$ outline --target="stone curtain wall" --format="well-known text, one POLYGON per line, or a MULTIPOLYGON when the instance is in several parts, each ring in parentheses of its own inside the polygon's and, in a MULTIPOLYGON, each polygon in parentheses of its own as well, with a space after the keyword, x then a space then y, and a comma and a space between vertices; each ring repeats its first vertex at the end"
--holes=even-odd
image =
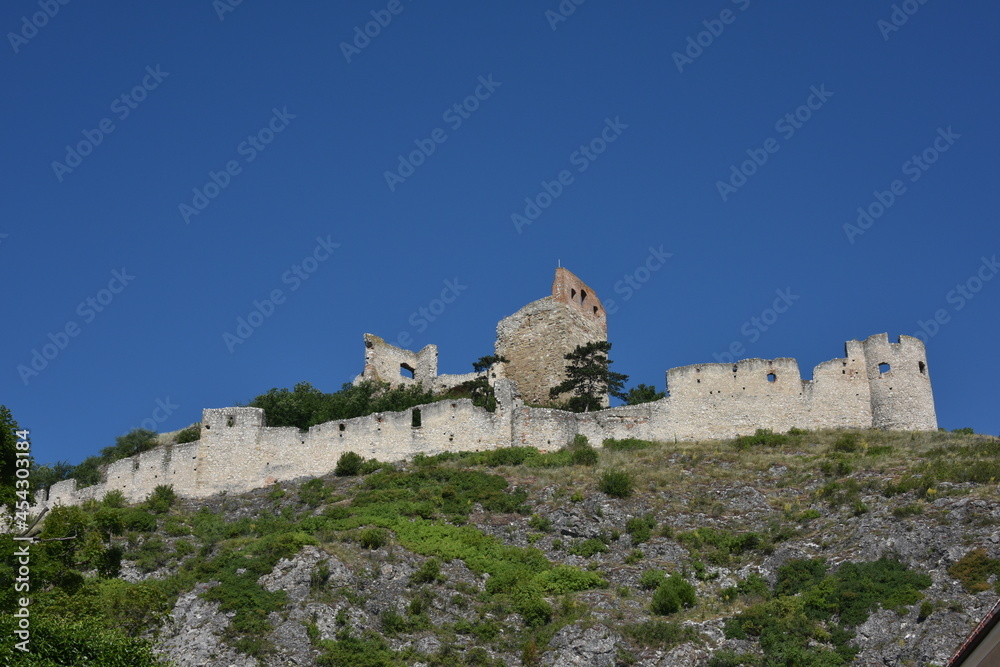
POLYGON ((803 382, 795 359, 751 359, 732 364, 705 364, 671 369, 667 374, 670 396, 655 402, 580 414, 526 406, 511 379, 496 379, 497 410, 494 414, 473 406, 469 399, 441 401, 409 410, 325 423, 301 432, 295 428, 266 427, 261 409, 242 407, 203 410, 202 440, 182 445, 165 445, 109 465, 106 483, 78 490, 73 479, 52 486, 47 499, 39 492, 37 509, 50 504, 76 504, 119 488, 130 501, 141 501, 159 484, 172 484, 179 496, 204 497, 223 491, 240 492, 302 477, 321 476, 333 471, 340 456, 348 451, 385 461, 403 460, 419 453, 431 455, 448 451, 483 450, 509 446, 531 446, 550 451, 562 447, 580 433, 599 446, 604 439, 633 437, 658 441, 721 439, 752 433, 760 427, 783 433, 791 428, 876 428, 906 430, 936 430, 937 425, 924 346, 919 339, 903 336, 894 344, 882 333, 861 342, 851 341, 845 345, 845 356, 816 366, 813 380, 803 382), (420 427, 413 427, 415 410, 420 411, 420 427))

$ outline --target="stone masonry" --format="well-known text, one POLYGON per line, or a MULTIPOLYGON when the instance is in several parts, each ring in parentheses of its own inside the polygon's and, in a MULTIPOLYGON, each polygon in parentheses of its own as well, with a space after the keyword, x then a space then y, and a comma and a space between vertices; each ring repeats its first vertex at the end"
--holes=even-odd
MULTIPOLYGON (((540 393, 561 379, 560 355, 589 340, 604 340, 606 317, 593 291, 563 268, 557 273, 552 295, 526 306, 499 324, 497 350, 512 362, 495 367, 496 412, 487 412, 467 399, 445 400, 407 410, 329 422, 301 431, 293 427, 267 427, 262 409, 242 407, 203 410, 200 441, 179 445, 164 445, 109 465, 104 483, 78 490, 74 479, 61 482, 36 495, 37 509, 54 504, 76 504, 118 489, 131 501, 143 500, 157 485, 170 484, 181 497, 203 497, 224 491, 236 493, 298 478, 320 476, 332 472, 340 456, 349 451, 386 461, 402 460, 418 453, 431 455, 447 451, 482 450, 517 445, 557 450, 581 433, 596 445, 608 438, 638 438, 658 441, 724 439, 766 428, 780 433, 793 428, 873 428, 899 430, 936 430, 937 424, 925 350, 921 340, 903 335, 893 344, 884 333, 845 343, 845 356, 816 365, 811 380, 803 380, 795 359, 749 359, 730 364, 711 363, 670 369, 666 375, 668 396, 658 401, 579 414, 525 404, 548 398, 540 393), (561 338, 553 341, 539 331, 561 338)), ((377 379, 398 384, 423 382, 436 389, 451 387, 474 375, 437 376, 437 348, 431 345, 416 353, 392 346, 367 333, 365 371, 358 379, 377 379)))
POLYGON ((549 389, 565 380, 565 356, 577 347, 591 342, 607 340, 607 323, 604 308, 595 291, 566 269, 559 267, 556 272, 551 295, 526 305, 514 314, 502 320, 497 327, 496 354, 509 360, 500 370, 504 376, 515 381, 524 400, 530 404, 546 404, 550 402, 549 389))

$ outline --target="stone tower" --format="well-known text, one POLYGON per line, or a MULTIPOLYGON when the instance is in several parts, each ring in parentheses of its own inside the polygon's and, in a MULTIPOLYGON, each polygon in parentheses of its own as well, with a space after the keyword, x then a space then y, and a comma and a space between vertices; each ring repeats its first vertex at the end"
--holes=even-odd
POLYGON ((908 336, 899 336, 897 343, 890 343, 886 333, 871 336, 862 342, 869 381, 873 428, 893 430, 936 430, 937 423, 924 343, 918 339, 908 336))
POLYGON ((590 342, 607 340, 607 320, 603 305, 596 292, 568 270, 560 267, 556 271, 551 295, 530 303, 500 322, 497 327, 496 354, 510 360, 503 372, 506 377, 515 381, 524 401, 530 404, 549 403, 549 389, 565 379, 565 355, 579 346, 590 342))

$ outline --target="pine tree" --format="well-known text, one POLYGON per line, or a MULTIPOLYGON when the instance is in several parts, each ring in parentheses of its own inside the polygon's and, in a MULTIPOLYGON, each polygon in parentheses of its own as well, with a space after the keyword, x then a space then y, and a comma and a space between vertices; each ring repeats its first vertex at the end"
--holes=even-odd
POLYGON ((601 409, 605 394, 625 400, 626 395, 622 390, 628 379, 627 375, 611 371, 609 367, 612 362, 607 356, 612 346, 606 341, 595 341, 579 346, 564 357, 569 362, 566 367, 566 379, 557 386, 550 389, 550 397, 555 398, 562 394, 569 393, 573 394, 568 403, 569 409, 575 412, 584 412, 594 409, 601 409))

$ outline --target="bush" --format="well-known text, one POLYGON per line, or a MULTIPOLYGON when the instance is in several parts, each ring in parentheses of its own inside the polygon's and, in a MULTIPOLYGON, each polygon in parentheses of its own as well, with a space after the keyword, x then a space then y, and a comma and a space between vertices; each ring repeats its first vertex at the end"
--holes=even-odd
POLYGON ((553 528, 553 524, 550 518, 535 514, 533 514, 528 522, 529 526, 537 530, 544 532, 550 532, 553 528))
POLYGON ((300 502, 311 507, 316 507, 326 501, 330 494, 330 490, 324 486, 323 479, 315 478, 301 485, 298 492, 298 497, 300 502))
POLYGON ((122 522, 127 530, 139 532, 151 532, 156 529, 157 521, 156 517, 148 512, 138 508, 130 508, 122 510, 122 522))
POLYGON ((775 586, 775 595, 794 595, 809 588, 816 586, 827 574, 827 566, 825 560, 821 559, 801 559, 788 561, 777 569, 777 580, 775 586))
POLYGON ((1000 575, 1000 560, 989 558, 985 549, 979 548, 971 551, 947 569, 951 576, 960 581, 964 589, 969 593, 975 594, 990 589, 986 579, 995 574, 1000 575))
POLYGON ((530 447, 504 447, 492 451, 484 452, 481 456, 483 464, 490 467, 503 466, 515 466, 523 464, 528 458, 539 455, 538 449, 530 447))
POLYGON ((444 581, 445 577, 441 574, 440 561, 435 558, 431 558, 423 563, 410 577, 410 585, 415 585, 435 583, 444 581))
POLYGON ((125 508, 127 501, 122 491, 117 489, 107 492, 101 501, 101 502, 104 507, 111 508, 125 508))
POLYGON ((739 450, 746 450, 756 446, 763 446, 776 447, 784 444, 789 440, 789 436, 782 434, 775 434, 769 429, 757 429, 754 435, 750 436, 739 436, 733 440, 733 445, 739 450))
POLYGON ((639 582, 640 587, 645 590, 652 590, 657 588, 666 581, 666 575, 661 570, 646 570, 641 576, 639 582))
POLYGON ((669 577, 656 589, 651 602, 651 610, 654 614, 667 615, 675 613, 682 608, 692 607, 695 603, 696 596, 694 587, 675 572, 669 577))
POLYGON ((147 498, 144 504, 149 511, 155 514, 165 514, 175 502, 177 498, 177 496, 173 489, 172 485, 158 485, 147 498))
POLYGON ((577 555, 585 558, 589 558, 598 553, 602 553, 607 551, 607 547, 602 540, 595 538, 591 538, 575 544, 569 550, 570 555, 577 555))
POLYGON ((602 475, 599 482, 599 490, 611 497, 620 498, 625 498, 632 495, 634 487, 634 483, 631 475, 627 471, 607 470, 602 475))
POLYGON ((837 438, 832 446, 832 451, 848 453, 855 453, 861 450, 861 446, 858 441, 858 434, 854 433, 847 433, 841 435, 837 438))
POLYGON ((336 476, 344 477, 345 476, 355 476, 359 473, 364 462, 364 458, 352 451, 348 451, 341 455, 339 458, 334 471, 336 476))
POLYGON ((620 439, 612 439, 611 438, 603 440, 603 448, 612 451, 633 451, 646 449, 655 446, 653 442, 634 438, 620 439))
POLYGON ((621 628, 625 634, 633 639, 642 646, 658 648, 662 650, 671 648, 685 642, 697 640, 699 635, 694 628, 686 627, 676 623, 655 620, 642 623, 627 625, 621 628))
POLYGON ((656 525, 656 521, 652 514, 647 514, 643 517, 634 517, 629 519, 626 524, 626 532, 631 536, 633 544, 637 545, 649 540, 656 525))
POLYGON ((360 532, 359 540, 362 547, 373 550, 381 548, 387 544, 389 537, 386 530, 379 528, 367 528, 360 532))
POLYGON ((194 442, 200 440, 201 436, 201 429, 200 424, 196 424, 184 429, 177 434, 176 439, 177 444, 184 444, 194 442))

